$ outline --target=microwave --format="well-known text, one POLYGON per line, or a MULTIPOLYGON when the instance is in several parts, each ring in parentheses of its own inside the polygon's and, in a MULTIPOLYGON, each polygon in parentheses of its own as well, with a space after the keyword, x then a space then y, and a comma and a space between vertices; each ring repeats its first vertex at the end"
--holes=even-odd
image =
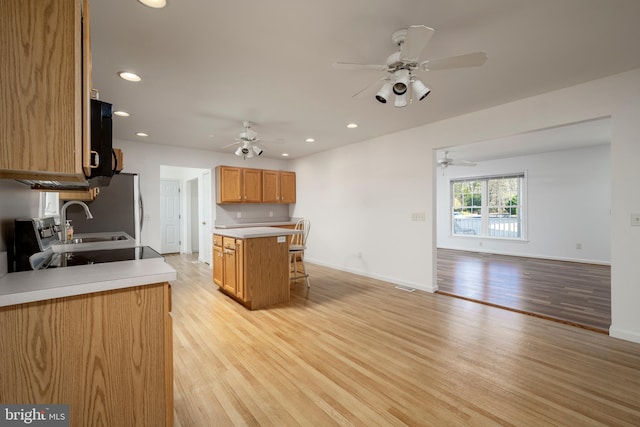
POLYGON ((112 104, 95 99, 91 99, 90 118, 91 140, 91 163, 97 166, 91 169, 91 173, 87 178, 91 187, 105 186, 109 184, 111 178, 118 167, 117 162, 118 160, 112 146, 112 116, 113 111, 112 104))

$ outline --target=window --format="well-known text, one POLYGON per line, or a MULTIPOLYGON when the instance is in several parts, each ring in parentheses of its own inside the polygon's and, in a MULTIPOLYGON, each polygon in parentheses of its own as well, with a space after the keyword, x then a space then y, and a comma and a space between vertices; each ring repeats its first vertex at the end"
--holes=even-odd
POLYGON ((524 239, 524 201, 523 192, 525 179, 524 174, 507 175, 466 179, 451 180, 451 192, 452 234, 459 236, 476 236, 519 239, 524 239))
POLYGON ((59 222, 59 193, 55 192, 48 192, 44 191, 40 193, 40 216, 44 217, 48 217, 53 216, 56 220, 56 222, 59 222))

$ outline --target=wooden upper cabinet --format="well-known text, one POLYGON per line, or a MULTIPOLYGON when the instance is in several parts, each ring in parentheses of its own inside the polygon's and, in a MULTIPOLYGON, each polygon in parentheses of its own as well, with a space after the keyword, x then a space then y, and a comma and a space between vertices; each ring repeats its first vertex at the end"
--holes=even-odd
POLYGON ((257 203, 262 202, 262 175, 261 170, 255 169, 243 169, 243 182, 244 202, 249 203, 257 203))
POLYGON ((249 169, 225 166, 220 166, 216 168, 216 199, 217 203, 257 203, 261 202, 262 182, 261 170, 257 169, 249 169))
POLYGON ((220 204, 231 203, 296 203, 296 178, 294 172, 244 168, 225 166, 217 166, 216 171, 216 203, 220 204))
POLYGON ((90 86, 90 61, 88 0, 57 0, 43 4, 41 0, 1 0, 0 5, 0 40, 3 62, 10 65, 3 68, 0 86, 0 178, 29 179, 40 179, 79 182, 85 180, 84 166, 88 167, 90 146, 89 130, 90 86))
POLYGON ((264 203, 279 203, 279 175, 278 171, 268 170, 262 170, 263 188, 263 192, 262 199, 264 203))
POLYGON ((281 171, 279 172, 280 178, 280 194, 281 196, 280 203, 292 204, 296 202, 296 177, 295 172, 281 171))
POLYGON ((263 170, 262 172, 263 186, 263 193, 262 197, 263 203, 283 203, 290 204, 296 202, 296 180, 294 172, 283 171, 263 170))

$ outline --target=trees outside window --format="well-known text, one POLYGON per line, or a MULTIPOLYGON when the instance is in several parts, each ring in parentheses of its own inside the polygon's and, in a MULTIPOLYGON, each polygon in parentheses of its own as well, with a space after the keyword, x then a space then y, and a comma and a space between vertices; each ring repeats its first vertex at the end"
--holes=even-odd
POLYGON ((524 206, 523 202, 524 174, 517 174, 508 176, 487 177, 451 180, 451 187, 452 235, 479 236, 520 239, 524 239, 523 231, 524 227, 524 206))

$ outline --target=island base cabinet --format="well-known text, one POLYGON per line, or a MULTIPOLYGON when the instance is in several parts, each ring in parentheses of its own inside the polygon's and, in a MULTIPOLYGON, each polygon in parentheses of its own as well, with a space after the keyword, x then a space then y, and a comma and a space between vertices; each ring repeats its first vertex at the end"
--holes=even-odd
POLYGON ((229 241, 234 240, 234 249, 225 243, 223 248, 215 244, 222 241, 222 236, 214 235, 214 256, 217 250, 219 261, 214 260, 213 281, 224 292, 237 300, 250 309, 256 309, 289 301, 290 297, 288 240, 283 236, 237 239, 223 238, 229 241))
POLYGON ((4 404, 69 404, 69 426, 173 426, 173 378, 172 329, 170 288, 168 282, 150 285, 55 299, 0 308, 0 337, 2 356, 0 367, 0 401, 4 404))

